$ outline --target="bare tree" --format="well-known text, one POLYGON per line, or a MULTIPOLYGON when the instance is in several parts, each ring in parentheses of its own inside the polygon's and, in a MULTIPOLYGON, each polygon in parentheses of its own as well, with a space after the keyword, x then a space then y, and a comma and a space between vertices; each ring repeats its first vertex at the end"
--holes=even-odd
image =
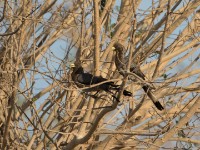
POLYGON ((0 149, 64 149, 68 150, 75 149, 134 149, 185 148, 200 148, 199 123, 200 102, 199 93, 200 70, 199 66, 200 44, 199 34, 200 28, 200 0, 154 0, 150 1, 140 0, 68 0, 58 1, 54 0, 44 1, 11 1, 5 0, 0 3, 0 122, 0 149), (89 72, 96 76, 101 76, 120 86, 120 91, 115 93, 120 102, 116 101, 110 94, 101 91, 96 94, 92 92, 84 92, 83 88, 79 88, 72 82, 70 66, 71 62, 83 66, 85 72, 89 72), (115 65, 115 52, 112 48, 115 42, 121 43, 125 48, 124 58, 126 62, 125 76, 121 76, 115 65), (159 112, 142 89, 144 85, 150 86, 154 95, 164 106, 164 110, 159 112), (135 74, 129 71, 133 64, 140 68, 147 79, 142 79, 135 74), (128 98, 123 96, 123 89, 131 91, 134 95, 128 98))

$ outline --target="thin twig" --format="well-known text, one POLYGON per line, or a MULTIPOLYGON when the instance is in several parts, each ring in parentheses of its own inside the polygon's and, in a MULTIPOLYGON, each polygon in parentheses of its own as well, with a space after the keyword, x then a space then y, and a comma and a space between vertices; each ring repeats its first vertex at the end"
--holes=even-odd
POLYGON ((170 4, 171 0, 169 0, 168 3, 167 7, 167 11, 165 25, 162 38, 161 50, 160 53, 156 66, 152 77, 153 79, 157 76, 159 69, 159 67, 161 63, 163 56, 165 44, 165 38, 166 38, 165 34, 167 29, 168 20, 170 12, 170 4))
POLYGON ((35 7, 37 8, 34 10, 25 17, 22 18, 22 23, 20 25, 15 31, 7 33, 1 34, 0 35, 1 36, 5 36, 12 35, 18 32, 22 26, 23 26, 25 21, 32 13, 38 9, 41 5, 37 6, 39 7, 35 7))
POLYGON ((177 133, 181 127, 185 125, 191 118, 194 114, 200 105, 200 101, 199 99, 200 97, 198 96, 197 95, 194 99, 195 101, 194 103, 188 111, 184 116, 183 118, 182 116, 182 120, 181 118, 178 123, 165 134, 162 138, 163 139, 159 139, 155 141, 155 143, 149 147, 149 150, 153 150, 156 148, 154 147, 159 147, 163 145, 166 142, 172 137, 173 137, 174 134, 178 134, 177 133))

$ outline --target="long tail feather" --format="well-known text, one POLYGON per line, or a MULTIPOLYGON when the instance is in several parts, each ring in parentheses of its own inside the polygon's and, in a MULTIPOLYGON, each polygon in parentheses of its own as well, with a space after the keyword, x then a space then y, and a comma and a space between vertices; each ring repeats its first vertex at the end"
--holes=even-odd
POLYGON ((160 110, 160 111, 164 109, 160 102, 159 102, 153 94, 149 87, 150 86, 144 86, 142 87, 145 92, 147 95, 152 101, 158 110, 160 110))
MULTIPOLYGON (((124 96, 132 96, 132 93, 126 90, 124 90, 123 93, 124 96)), ((119 92, 120 88, 118 87, 112 87, 111 90, 114 90, 119 92)))
POLYGON ((132 93, 126 90, 124 90, 123 93, 124 96, 132 96, 132 93))

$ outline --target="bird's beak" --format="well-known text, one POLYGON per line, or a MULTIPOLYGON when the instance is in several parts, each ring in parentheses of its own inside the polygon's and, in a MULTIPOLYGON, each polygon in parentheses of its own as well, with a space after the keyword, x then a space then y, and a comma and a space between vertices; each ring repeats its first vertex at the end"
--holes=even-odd
POLYGON ((113 45, 112 50, 116 51, 114 50, 116 50, 114 46, 113 45))

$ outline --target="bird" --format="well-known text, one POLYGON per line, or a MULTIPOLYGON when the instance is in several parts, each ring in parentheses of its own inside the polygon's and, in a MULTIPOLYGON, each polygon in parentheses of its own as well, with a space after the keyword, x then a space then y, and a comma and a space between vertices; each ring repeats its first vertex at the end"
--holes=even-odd
MULTIPOLYGON (((126 72, 126 68, 127 64, 126 66, 125 54, 125 50, 124 46, 120 43, 119 42, 115 42, 112 48, 115 52, 116 50, 115 59, 115 64, 117 69, 122 76, 125 76, 126 72)), ((164 109, 160 102, 157 100, 152 91, 152 88, 148 85, 143 85, 142 88, 144 91, 154 104, 159 111, 160 109, 160 111, 164 109)), ((142 71, 141 71, 139 66, 138 66, 134 63, 133 62, 130 68, 130 72, 135 74, 141 78, 141 79, 145 80, 145 76, 142 71)))
MULTIPOLYGON (((75 66, 75 64, 71 64, 70 66, 73 70, 71 74, 72 79, 76 85, 80 88, 82 88, 86 87, 87 88, 82 90, 85 92, 90 92, 95 91, 99 92, 100 91, 104 91, 108 93, 111 93, 113 97, 117 99, 118 102, 118 100, 114 95, 113 91, 111 90, 119 92, 120 90, 120 85, 113 84, 115 83, 107 80, 109 79, 104 78, 101 76, 95 76, 89 73, 85 73, 83 67, 81 66, 75 66), (94 85, 97 84, 99 84, 95 86, 91 86, 94 85), (106 83, 101 83, 104 82, 106 83), (106 82, 107 81, 109 82, 106 82)), ((123 90, 123 95, 126 96, 132 96, 132 93, 126 90, 123 90)))

